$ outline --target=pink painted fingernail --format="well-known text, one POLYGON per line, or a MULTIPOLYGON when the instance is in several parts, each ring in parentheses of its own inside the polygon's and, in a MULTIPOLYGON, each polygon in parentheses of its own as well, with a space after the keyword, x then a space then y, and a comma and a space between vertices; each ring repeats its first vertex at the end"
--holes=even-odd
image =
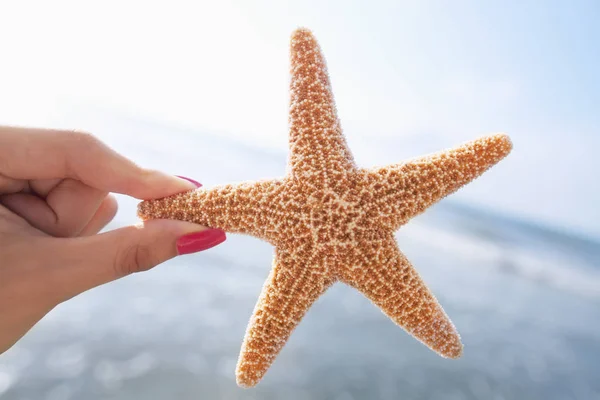
POLYGON ((190 178, 188 178, 183 176, 175 175, 180 178, 188 181, 192 183, 198 188, 202 186, 202 184, 190 178))
POLYGON ((189 254, 209 249, 225 241, 226 239, 226 235, 224 231, 220 229, 209 229, 199 232, 197 232, 182 236, 177 241, 177 250, 179 255, 189 254))

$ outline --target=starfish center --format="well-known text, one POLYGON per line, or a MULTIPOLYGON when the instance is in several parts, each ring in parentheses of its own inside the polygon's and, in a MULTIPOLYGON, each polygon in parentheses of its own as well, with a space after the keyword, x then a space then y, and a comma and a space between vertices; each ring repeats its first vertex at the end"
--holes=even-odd
MULTIPOLYGON (((371 238, 376 234, 380 234, 381 230, 376 227, 372 220, 372 203, 373 197, 360 173, 356 172, 330 186, 325 186, 308 183, 304 185, 293 184, 283 196, 285 201, 281 203, 282 209, 289 210, 300 203, 299 218, 293 221, 293 234, 295 245, 306 246, 320 252, 325 252, 330 255, 341 255, 345 253, 358 241, 362 238, 371 238), (293 199, 299 199, 294 204, 293 199)), ((287 232, 283 232, 286 238, 290 237, 287 232)))

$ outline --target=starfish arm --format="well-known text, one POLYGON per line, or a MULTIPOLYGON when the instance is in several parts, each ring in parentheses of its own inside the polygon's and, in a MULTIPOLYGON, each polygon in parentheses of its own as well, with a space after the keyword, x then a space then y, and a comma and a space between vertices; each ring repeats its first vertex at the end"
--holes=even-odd
POLYGON ((305 29, 298 29, 293 34, 291 40, 291 77, 290 90, 291 96, 289 116, 290 134, 290 153, 288 165, 291 174, 305 180, 333 182, 341 174, 345 174, 355 168, 354 160, 345 140, 338 117, 325 60, 318 43, 310 31, 305 29))
POLYGON ((292 332, 310 307, 317 299, 333 283, 332 279, 327 277, 312 267, 299 264, 292 254, 277 249, 271 272, 263 288, 254 310, 253 315, 248 325, 237 366, 236 373, 238 385, 245 387, 252 387, 259 382, 287 341, 292 332))
POLYGON ((508 136, 503 134, 497 134, 480 138, 455 148, 408 161, 404 163, 367 171, 367 182, 371 186, 374 199, 372 213, 381 225, 396 230, 414 216, 420 214, 427 208, 471 181, 478 177, 508 154, 513 147, 508 136))
POLYGON ((200 189, 175 195, 160 199, 142 201, 138 207, 138 215, 142 220, 155 219, 173 219, 187 221, 214 228, 222 229, 228 232, 247 234, 270 241, 272 233, 267 223, 270 213, 274 212, 272 199, 282 190, 283 184, 278 180, 263 180, 261 181, 240 183, 217 186, 210 189, 200 189))
POLYGON ((353 259, 358 260, 358 265, 344 271, 339 280, 359 290, 396 323, 417 339, 434 351, 444 357, 457 358, 462 355, 462 344, 457 330, 433 295, 410 263, 398 248, 393 236, 379 241, 375 241, 362 247, 363 251, 356 250, 358 255, 353 259))

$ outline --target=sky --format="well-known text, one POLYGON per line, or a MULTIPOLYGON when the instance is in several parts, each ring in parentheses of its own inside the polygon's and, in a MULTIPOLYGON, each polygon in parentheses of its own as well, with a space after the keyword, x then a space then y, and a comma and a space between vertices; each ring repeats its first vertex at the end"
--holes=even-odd
MULTIPOLYGON (((420 1, 251 1, 235 0, 213 1, 25 1, 0 2, 0 123, 73 128, 65 114, 80 107, 99 107, 175 125, 213 132, 263 147, 286 151, 289 34, 299 25, 312 29, 325 51, 341 122, 350 144, 365 143, 378 148, 380 161, 390 162, 408 156, 402 144, 423 141, 419 148, 432 151, 464 142, 487 133, 502 131, 510 134, 516 148, 506 161, 490 172, 489 182, 475 184, 459 196, 487 207, 592 237, 600 237, 600 186, 598 182, 600 138, 600 3, 593 1, 505 1, 499 2, 426 0, 420 1)), ((355 150, 360 161, 361 148, 355 150)))

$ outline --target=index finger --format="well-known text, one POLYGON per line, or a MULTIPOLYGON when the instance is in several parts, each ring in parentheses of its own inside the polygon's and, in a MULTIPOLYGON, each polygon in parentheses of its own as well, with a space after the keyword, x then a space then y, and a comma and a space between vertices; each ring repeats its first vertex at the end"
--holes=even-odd
POLYGON ((37 179, 70 178, 78 180, 90 186, 104 191, 125 194, 140 199, 149 199, 165 197, 177 193, 197 188, 194 184, 186 180, 157 171, 143 168, 119 154, 90 134, 81 132, 0 126, 0 174, 9 178, 26 180, 37 179))

